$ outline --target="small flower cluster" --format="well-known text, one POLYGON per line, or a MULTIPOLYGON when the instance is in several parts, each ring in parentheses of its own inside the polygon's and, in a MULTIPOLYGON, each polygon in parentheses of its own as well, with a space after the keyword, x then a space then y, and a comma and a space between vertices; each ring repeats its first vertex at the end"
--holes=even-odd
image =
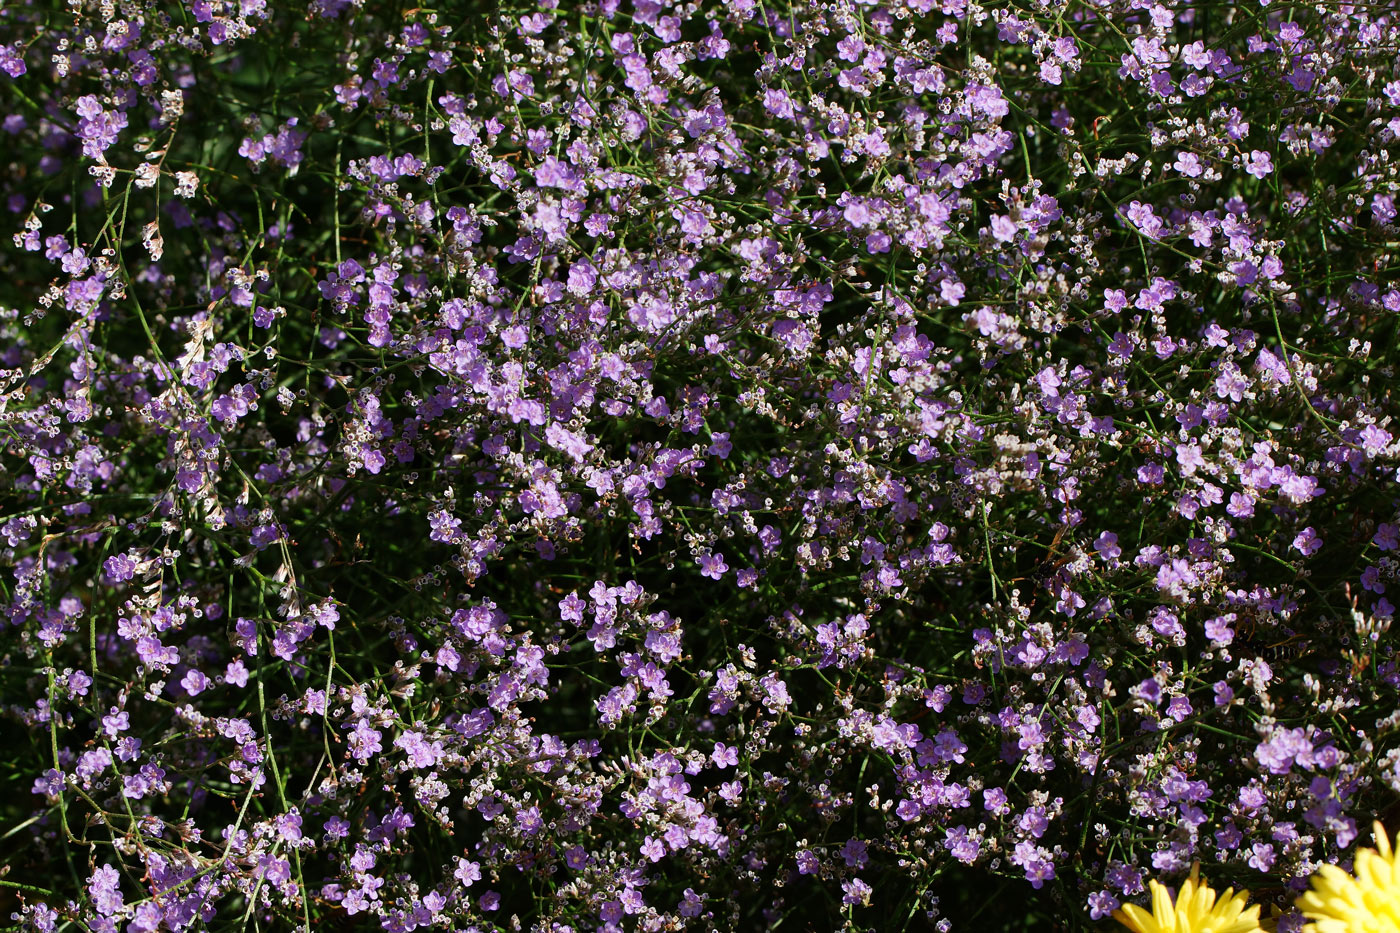
MULTIPOLYGON (((1400 792, 1400 665, 1392 629, 1400 577, 1400 402, 1393 391, 1400 312, 1400 15, 1389 5, 1145 0, 1015 3, 1002 0, 540 0, 414 7, 362 0, 18 1, 0 10, 0 211, 12 227, 0 253, 0 726, 6 732, 0 901, 26 930, 158 931, 301 928, 508 930, 994 929, 1031 908, 1060 928, 1105 925, 1118 909, 1144 933, 1184 911, 1232 929, 1264 915, 1193 880, 1151 916, 1129 904, 1151 876, 1181 877, 1194 865, 1284 911, 1400 792)), ((1300 905, 1319 933, 1339 933, 1353 883, 1329 870, 1300 905)), ((1374 887, 1395 861, 1381 838, 1353 881, 1374 887)))

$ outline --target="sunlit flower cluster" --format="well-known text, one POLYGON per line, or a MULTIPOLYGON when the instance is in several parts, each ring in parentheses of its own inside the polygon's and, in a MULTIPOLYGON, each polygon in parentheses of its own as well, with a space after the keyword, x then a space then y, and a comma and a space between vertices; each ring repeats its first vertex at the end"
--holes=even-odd
POLYGON ((1392 627, 1400 578, 1400 331, 1400 14, 1393 5, 1175 0, 510 0, 421 4, 361 0, 13 0, 0 12, 0 486, 0 913, 26 931, 435 930, 550 933, 692 930, 1103 928, 1116 916, 1139 932, 1394 931, 1394 856, 1385 838, 1340 869, 1366 825, 1400 794, 1400 666, 1392 627))

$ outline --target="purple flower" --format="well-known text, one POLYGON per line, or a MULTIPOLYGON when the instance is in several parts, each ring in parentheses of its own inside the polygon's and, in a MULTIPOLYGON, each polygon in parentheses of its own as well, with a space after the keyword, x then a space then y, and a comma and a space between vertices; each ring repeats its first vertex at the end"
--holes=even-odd
POLYGON ((181 681, 181 685, 188 694, 192 697, 197 695, 207 688, 210 682, 207 676, 198 670, 190 669, 184 676, 181 681))
POLYGON ((1313 758, 1313 744, 1302 727, 1293 729, 1275 729, 1267 739, 1256 746, 1255 756, 1261 768, 1269 773, 1277 775, 1287 774, 1295 765, 1310 771, 1314 765, 1313 758))
POLYGON ((1372 424, 1367 426, 1361 431, 1360 439, 1367 454, 1377 456, 1386 450, 1393 438, 1389 431, 1372 424))
POLYGON ((1153 678, 1149 678, 1142 681, 1137 687, 1133 688, 1133 695, 1152 705, 1160 704, 1162 697, 1161 685, 1153 678))
POLYGON ((1251 849, 1251 854, 1248 860, 1249 866, 1262 873, 1267 873, 1272 870, 1275 859, 1274 848, 1271 844, 1263 843, 1255 843, 1251 849))
POLYGON ((1178 153, 1173 167, 1183 175, 1189 178, 1197 178, 1204 172, 1199 159, 1194 153, 1182 151, 1178 153))
POLYGON ((443 754, 443 744, 437 741, 429 742, 424 733, 417 731, 406 731, 394 740, 394 746, 405 752, 410 767, 417 769, 432 768, 443 754))
POLYGON ((701 555, 698 559, 701 569, 702 576, 718 581, 729 568, 726 564, 722 555, 706 553, 701 555))
POLYGON ((1183 444, 1175 446, 1175 454, 1183 476, 1192 476, 1199 468, 1203 468, 1206 464, 1201 447, 1195 444, 1183 444))
POLYGON ((859 877, 842 882, 843 903, 850 905, 869 905, 873 889, 859 877))
POLYGON ((429 535, 430 540, 446 543, 453 543, 461 526, 461 521, 446 510, 437 510, 429 514, 429 520, 431 529, 429 535))
POLYGON ((1001 787, 992 787, 983 790, 984 808, 995 815, 1002 815, 1010 809, 1006 792, 1001 787))
POLYGON ((348 742, 355 758, 362 764, 366 764, 376 754, 382 750, 381 733, 377 730, 371 728, 365 720, 359 720, 348 735, 348 742))
POLYGON ((1105 531, 1095 540, 1093 546, 1101 558, 1108 561, 1118 558, 1122 552, 1118 544, 1118 536, 1113 532, 1105 531))
POLYGON ((1098 921, 1108 917, 1121 906, 1121 901, 1109 891, 1105 890, 1092 893, 1088 899, 1091 919, 1098 921))
POLYGON ((155 933, 161 924, 163 918, 159 906, 152 901, 146 901, 137 906, 133 915, 127 926, 127 930, 133 933, 155 933))
POLYGON ((722 769, 737 766, 738 760, 737 748, 717 742, 711 755, 712 760, 717 768, 722 769))
POLYGON ((480 864, 474 861, 458 857, 456 861, 454 876, 464 888, 469 887, 477 881, 481 880, 482 876, 480 864))
POLYGON ((1372 540, 1381 550, 1388 551, 1400 548, 1400 524, 1386 522, 1378 525, 1372 540))
POLYGON ((1166 709, 1166 715, 1172 719, 1179 723, 1183 722, 1192 715, 1193 710, 1189 700, 1183 696, 1178 696, 1170 700, 1166 709))
POLYGON ((582 462, 593 448, 588 442, 584 436, 564 428, 557 423, 551 423, 547 428, 545 434, 547 442, 553 447, 563 452, 576 462, 582 462))
POLYGON ((1210 639, 1213 645, 1226 646, 1232 643, 1235 634, 1233 629, 1229 627, 1229 623, 1234 620, 1232 614, 1228 616, 1218 616, 1207 620, 1204 626, 1205 636, 1210 639))
POLYGON ((1140 467, 1137 471, 1137 477, 1140 482, 1149 485, 1156 485, 1161 484, 1165 476, 1164 468, 1159 464, 1150 462, 1140 467))
POLYGON ((18 78, 25 74, 27 70, 22 54, 17 52, 14 47, 7 45, 0 45, 0 67, 10 78, 18 78))
POLYGON ((130 720, 127 712, 113 708, 110 713, 103 717, 102 723, 105 734, 110 738, 115 738, 130 727, 130 720))
POLYGON ((1009 242, 1015 238, 1018 230, 1016 223, 1009 217, 1002 215, 997 215, 992 218, 991 229, 993 236, 998 242, 1009 242))
POLYGON ((1306 557, 1310 557, 1322 547, 1322 540, 1310 525, 1297 535, 1292 542, 1292 547, 1306 557))
POLYGON ((113 582, 120 583, 129 581, 134 578, 138 567, 138 561, 128 554, 120 554, 107 559, 103 566, 107 575, 113 582))

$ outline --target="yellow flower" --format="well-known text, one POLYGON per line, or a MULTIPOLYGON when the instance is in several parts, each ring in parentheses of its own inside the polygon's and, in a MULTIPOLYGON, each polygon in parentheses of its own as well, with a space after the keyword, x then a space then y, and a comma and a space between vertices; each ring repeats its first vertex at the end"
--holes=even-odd
POLYGON ((1167 889, 1154 880, 1149 882, 1153 909, 1151 913, 1135 905, 1126 905, 1114 913, 1114 917, 1136 933, 1261 933, 1259 905, 1246 908, 1248 891, 1228 889, 1218 899, 1215 890, 1198 879, 1199 865, 1193 865, 1190 877, 1184 882, 1174 903, 1167 889))
POLYGON ((1298 899, 1297 905, 1310 922, 1303 927, 1304 933, 1397 933, 1400 929, 1400 865, 1383 826, 1378 821, 1373 825, 1377 849, 1358 849, 1354 863, 1354 877, 1333 865, 1323 865, 1313 877, 1311 890, 1298 899))

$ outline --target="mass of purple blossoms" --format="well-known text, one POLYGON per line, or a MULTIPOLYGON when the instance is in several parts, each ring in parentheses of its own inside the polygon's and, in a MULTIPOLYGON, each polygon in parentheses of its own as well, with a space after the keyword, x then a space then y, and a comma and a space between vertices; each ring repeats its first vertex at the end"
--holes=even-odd
POLYGON ((1400 311, 1400 6, 1270 0, 538 0, 422 7, 371 0, 27 0, 0 8, 0 202, 12 236, 0 249, 0 787, 0 898, 21 930, 99 932, 346 929, 485 931, 890 930, 1096 929, 1154 878, 1183 878, 1192 863, 1285 909, 1319 863, 1348 859, 1362 827, 1400 802, 1400 664, 1390 629, 1400 582, 1400 400, 1394 396, 1400 311))

